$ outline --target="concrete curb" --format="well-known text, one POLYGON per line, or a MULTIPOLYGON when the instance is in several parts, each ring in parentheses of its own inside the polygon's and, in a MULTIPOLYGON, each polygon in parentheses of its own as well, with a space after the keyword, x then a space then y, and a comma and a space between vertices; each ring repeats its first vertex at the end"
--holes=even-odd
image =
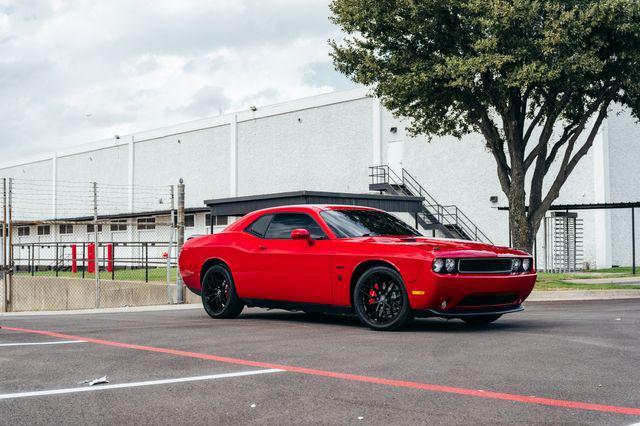
POLYGON ((636 290, 632 289, 628 290, 620 289, 622 290, 568 290, 546 291, 533 291, 527 300, 527 302, 545 301, 570 301, 593 300, 635 299, 636 298, 640 298, 640 290, 636 290))
POLYGON ((640 284, 640 277, 636 276, 631 277, 615 277, 593 278, 567 279, 561 281, 565 282, 579 284, 624 284, 629 285, 640 284))
POLYGON ((181 304, 179 305, 160 305, 131 307, 107 308, 73 310, 51 311, 42 311, 16 312, 0 313, 0 318, 6 317, 25 316, 36 316, 59 315, 101 314, 124 313, 146 312, 155 311, 165 311, 178 310, 197 309, 201 308, 202 304, 181 304))

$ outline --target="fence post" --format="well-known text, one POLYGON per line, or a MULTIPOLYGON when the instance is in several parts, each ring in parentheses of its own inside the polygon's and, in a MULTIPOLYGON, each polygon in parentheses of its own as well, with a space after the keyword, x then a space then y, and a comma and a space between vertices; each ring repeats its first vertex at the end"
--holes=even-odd
POLYGON ((147 284, 149 280, 149 276, 148 257, 148 244, 149 243, 145 242, 143 248, 144 246, 144 255, 145 275, 145 281, 147 284))
POLYGON ((7 249, 7 178, 2 178, 3 186, 3 210, 2 233, 3 244, 2 247, 3 254, 2 259, 3 262, 2 267, 3 293, 3 304, 2 308, 3 312, 7 312, 8 308, 7 290, 8 290, 7 249))
POLYGON ((176 215, 175 208, 174 186, 171 184, 170 189, 171 200, 170 231, 169 242, 167 252, 166 276, 167 294, 167 301, 170 305, 172 303, 171 284, 171 264, 172 252, 174 237, 176 215))
MULTIPOLYGON (((185 217, 185 186, 182 177, 177 186, 178 197, 177 202, 177 217, 178 221, 177 226, 177 244, 176 257, 178 258, 184 243, 185 217)), ((177 289, 177 294, 176 303, 184 303, 185 299, 184 288, 182 279, 178 270, 176 279, 177 289)))
POLYGON ((97 194, 97 182, 93 182, 93 197, 94 219, 94 230, 95 252, 94 260, 95 268, 95 276, 96 298, 95 307, 98 308, 100 307, 100 284, 99 261, 99 250, 98 243, 99 245, 98 232, 98 217, 97 194))
POLYGON ((631 211, 632 213, 632 218, 631 216, 632 222, 632 272, 634 276, 636 273, 636 254, 635 233, 635 208, 632 207, 631 211))
POLYGON ((13 269, 14 265, 13 254, 13 238, 12 207, 13 178, 8 178, 8 230, 7 228, 8 236, 8 252, 9 256, 6 285, 6 295, 5 299, 6 303, 6 311, 13 311, 13 301, 12 297, 13 289, 13 269))

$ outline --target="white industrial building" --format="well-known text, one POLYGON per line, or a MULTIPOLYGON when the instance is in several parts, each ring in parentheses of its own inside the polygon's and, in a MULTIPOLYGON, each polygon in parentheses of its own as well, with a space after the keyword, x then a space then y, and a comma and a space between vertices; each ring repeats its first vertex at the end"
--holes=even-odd
MULTIPOLYGON (((427 142, 425 137, 412 138, 405 133, 405 121, 394 117, 362 88, 349 91, 332 93, 238 112, 114 138, 0 165, 0 176, 51 183, 53 196, 42 213, 42 219, 60 217, 60 209, 55 198, 61 182, 96 182, 128 189, 123 201, 129 210, 136 210, 136 188, 151 185, 174 185, 182 178, 186 186, 186 205, 193 215, 189 217, 187 235, 208 233, 203 201, 209 199, 304 190, 362 193, 370 190, 369 166, 386 164, 399 174, 404 167, 442 205, 455 205, 495 243, 505 245, 509 243, 507 213, 496 208, 508 204, 499 186, 493 156, 486 150, 480 134, 469 135, 461 140, 445 137, 427 142)), ((558 204, 639 201, 640 197, 640 128, 626 112, 609 116, 605 122, 590 153, 581 162, 563 188, 558 204)), ((625 209, 578 211, 578 216, 583 222, 583 259, 591 268, 631 264, 631 212, 625 209)), ((26 242, 39 237, 35 224, 28 236, 21 236, 26 242)), ((543 252, 544 237, 540 233, 536 251, 543 252)), ((218 218, 217 228, 226 225, 226 218, 218 218)), ((53 238, 63 238, 59 232, 52 232, 53 238)))

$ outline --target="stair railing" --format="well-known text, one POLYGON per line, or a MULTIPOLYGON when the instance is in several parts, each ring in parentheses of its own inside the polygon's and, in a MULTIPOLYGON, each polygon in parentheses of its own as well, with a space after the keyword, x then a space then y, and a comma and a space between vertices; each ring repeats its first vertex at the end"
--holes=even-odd
POLYGON ((402 178, 405 185, 418 190, 418 191, 432 207, 438 208, 438 218, 443 224, 457 226, 471 238, 477 241, 481 240, 491 242, 487 235, 479 229, 477 225, 470 220, 467 215, 462 212, 456 205, 442 205, 437 202, 407 170, 402 168, 402 178))
POLYGON ((459 234, 461 230, 469 237, 477 241, 486 241, 491 243, 490 238, 483 232, 478 227, 474 222, 455 205, 443 205, 437 202, 435 198, 403 167, 401 177, 396 173, 387 165, 370 166, 370 175, 372 184, 388 184, 400 186, 411 194, 424 198, 423 205, 427 213, 422 214, 423 218, 432 223, 434 218, 438 222, 446 226, 456 227, 455 232, 459 234))

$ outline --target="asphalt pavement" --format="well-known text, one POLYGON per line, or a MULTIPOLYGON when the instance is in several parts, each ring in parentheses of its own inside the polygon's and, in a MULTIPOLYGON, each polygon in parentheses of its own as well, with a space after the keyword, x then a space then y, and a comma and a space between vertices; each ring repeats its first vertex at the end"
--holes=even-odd
POLYGON ((0 317, 0 424, 85 424, 142 423, 165 424, 477 424, 515 423, 596 424, 630 425, 640 421, 640 299, 626 300, 528 303, 524 313, 513 314, 487 326, 471 326, 459 321, 432 319, 416 320, 407 330, 399 332, 377 332, 369 330, 350 317, 310 317, 304 314, 250 309, 234 320, 212 320, 200 309, 78 315, 26 316, 0 317), (83 382, 105 376, 110 383, 92 386, 83 382))

